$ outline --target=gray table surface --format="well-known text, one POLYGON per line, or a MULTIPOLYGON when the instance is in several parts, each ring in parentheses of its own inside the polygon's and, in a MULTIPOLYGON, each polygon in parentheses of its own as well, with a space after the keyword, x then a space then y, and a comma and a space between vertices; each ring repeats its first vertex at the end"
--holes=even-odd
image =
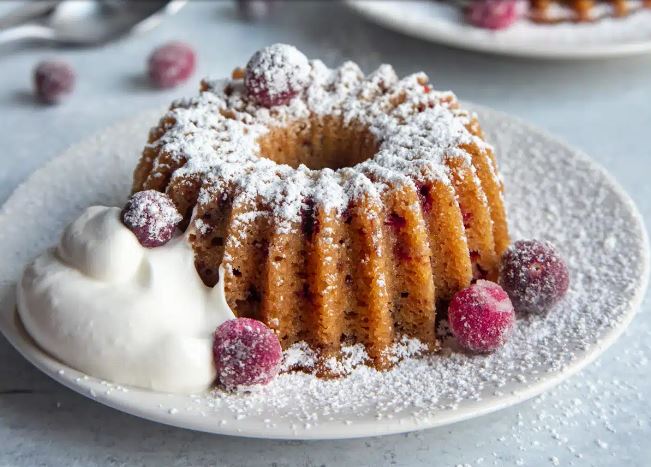
MULTIPOLYGON (((583 150, 609 169, 635 200, 647 223, 651 221, 650 147, 646 138, 651 131, 651 56, 607 61, 573 62, 544 62, 486 56, 450 49, 390 32, 357 16, 341 5, 310 2, 289 4, 263 23, 251 24, 239 20, 231 3, 195 2, 151 32, 93 50, 29 49, 0 55, 0 203, 31 172, 75 142, 117 120, 195 92, 197 79, 165 93, 151 89, 143 77, 144 62, 151 48, 167 40, 182 39, 195 45, 199 55, 198 75, 227 75, 234 66, 244 64, 253 51, 266 44, 280 41, 295 44, 312 57, 320 57, 330 65, 352 58, 368 72, 382 62, 392 63, 400 75, 424 69, 438 88, 452 88, 461 98, 508 112, 544 128, 583 150), (66 58, 75 65, 80 77, 74 96, 61 107, 46 107, 33 103, 29 73, 37 60, 54 55, 66 58)), ((627 333, 597 362, 552 391, 536 399, 484 417, 446 427, 410 434, 355 440, 316 442, 286 442, 223 437, 187 431, 141 420, 100 405, 51 381, 23 359, 0 337, 0 465, 289 465, 319 466, 352 465, 651 465, 651 380, 648 376, 651 351, 651 304, 648 296, 627 333)))

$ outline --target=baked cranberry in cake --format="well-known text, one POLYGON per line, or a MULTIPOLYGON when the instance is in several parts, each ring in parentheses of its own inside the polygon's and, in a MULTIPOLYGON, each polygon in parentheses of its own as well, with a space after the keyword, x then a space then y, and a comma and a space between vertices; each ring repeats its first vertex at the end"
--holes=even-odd
POLYGON ((406 222, 405 218, 401 216, 396 213, 392 212, 387 217, 385 224, 391 227, 396 230, 406 227, 406 222))
POLYGON ((429 186, 423 185, 418 185, 418 193, 421 204, 422 209, 424 213, 429 214, 433 206, 433 202, 429 186))

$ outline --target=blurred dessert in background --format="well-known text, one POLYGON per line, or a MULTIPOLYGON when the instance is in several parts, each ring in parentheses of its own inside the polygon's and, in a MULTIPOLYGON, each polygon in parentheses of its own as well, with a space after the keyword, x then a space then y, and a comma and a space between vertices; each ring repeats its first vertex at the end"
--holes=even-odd
POLYGON ((520 19, 527 19, 533 22, 542 24, 573 23, 585 23, 592 22, 607 18, 623 17, 646 8, 651 8, 651 0, 447 0, 463 9, 467 22, 478 27, 498 30, 507 28, 520 19))
POLYGON ((530 7, 528 16, 533 22, 548 23, 565 22, 569 21, 574 22, 587 22, 594 21, 608 17, 622 17, 644 8, 651 8, 651 0, 529 0, 530 7))

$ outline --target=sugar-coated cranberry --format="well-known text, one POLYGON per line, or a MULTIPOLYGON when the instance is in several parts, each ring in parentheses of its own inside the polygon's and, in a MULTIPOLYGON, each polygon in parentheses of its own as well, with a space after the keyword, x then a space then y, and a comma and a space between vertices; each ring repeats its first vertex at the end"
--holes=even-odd
POLYGON ((176 227, 182 219, 173 202, 166 194, 153 190, 148 190, 135 193, 128 200, 122 212, 122 221, 135 235, 143 246, 150 248, 164 245, 173 237, 176 227))
POLYGON ((60 60, 47 60, 38 64, 33 73, 33 78, 36 96, 43 102, 53 104, 60 102, 65 97, 72 92, 75 82, 75 74, 73 68, 67 63, 60 60))
POLYGON ((161 88, 171 88, 185 81, 193 74, 196 64, 196 56, 194 51, 190 45, 180 42, 171 42, 161 46, 153 51, 148 60, 148 74, 152 83, 161 88))
POLYGON ((282 356, 282 351, 279 340, 275 333, 261 322, 250 318, 237 318, 225 322, 218 327, 214 335, 213 348, 213 354, 217 375, 217 383, 228 390, 245 389, 253 385, 269 383, 279 372, 282 356))
POLYGON ((310 66, 307 57, 293 46, 282 44, 274 44, 256 52, 249 61, 246 67, 245 85, 249 98, 258 104, 267 107, 286 104, 303 90, 307 84, 310 73, 310 66))
POLYGON ((261 20, 268 16, 273 8, 273 0, 237 0, 237 4, 240 15, 246 20, 255 21, 261 20))
POLYGON ((510 27, 519 17, 518 4, 518 0, 473 0, 467 8, 466 17, 468 22, 475 26, 488 29, 498 30, 510 27))
POLYGON ((514 321, 514 311, 513 306, 507 294, 498 284, 484 280, 478 280, 475 284, 455 294, 448 307, 448 318, 451 329, 459 344, 463 347, 474 352, 490 352, 502 346, 508 339, 512 332, 514 321))
POLYGON ((503 255, 500 267, 500 283, 509 295, 515 307, 516 311, 524 313, 543 313, 547 311, 561 299, 567 291, 569 286, 569 272, 564 261, 551 243, 537 240, 522 240, 514 243, 503 255))

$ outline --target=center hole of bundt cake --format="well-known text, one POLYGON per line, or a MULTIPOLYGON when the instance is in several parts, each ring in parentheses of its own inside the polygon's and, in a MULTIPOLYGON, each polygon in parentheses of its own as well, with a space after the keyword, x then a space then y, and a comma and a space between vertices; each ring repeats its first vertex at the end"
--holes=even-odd
POLYGON ((276 127, 257 140, 261 149, 261 155, 278 163, 285 164, 296 168, 302 164, 313 170, 328 168, 335 170, 340 168, 351 167, 372 157, 377 152, 377 141, 367 128, 358 124, 345 125, 340 119, 331 117, 317 119, 313 118, 307 121, 295 122, 285 127, 276 127))

